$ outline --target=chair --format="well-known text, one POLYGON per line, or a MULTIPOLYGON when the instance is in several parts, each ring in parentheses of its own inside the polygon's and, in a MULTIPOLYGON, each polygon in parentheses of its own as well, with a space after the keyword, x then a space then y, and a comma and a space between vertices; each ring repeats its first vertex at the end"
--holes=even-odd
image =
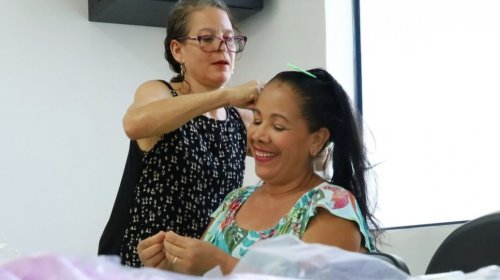
POLYGON ((462 225, 453 231, 442 243, 438 248, 431 259, 426 271, 426 274, 440 273, 459 270, 467 273, 489 265, 500 265, 500 212, 495 212, 470 221, 462 225))
POLYGON ((365 254, 376 257, 389 263, 395 266, 410 276, 410 272, 404 260, 400 257, 394 254, 390 253, 383 252, 377 251, 379 252, 368 252, 365 254))

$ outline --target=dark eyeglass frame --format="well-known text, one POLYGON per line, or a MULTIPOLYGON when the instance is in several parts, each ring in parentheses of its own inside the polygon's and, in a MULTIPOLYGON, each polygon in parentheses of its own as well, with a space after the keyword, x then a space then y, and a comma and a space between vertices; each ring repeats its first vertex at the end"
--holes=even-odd
POLYGON ((221 48, 223 43, 225 44, 227 51, 234 53, 240 53, 244 50, 247 40, 247 36, 227 36, 221 37, 214 35, 200 35, 196 36, 189 36, 178 38, 176 39, 180 41, 183 40, 193 40, 198 41, 198 43, 201 49, 206 52, 218 52, 221 48), (202 40, 208 38, 216 39, 220 40, 220 43, 216 50, 206 50, 202 45, 202 40), (236 44, 233 46, 237 47, 237 45, 241 45, 241 49, 239 50, 233 50, 229 47, 227 42, 232 39, 236 39, 241 40, 242 43, 236 44))

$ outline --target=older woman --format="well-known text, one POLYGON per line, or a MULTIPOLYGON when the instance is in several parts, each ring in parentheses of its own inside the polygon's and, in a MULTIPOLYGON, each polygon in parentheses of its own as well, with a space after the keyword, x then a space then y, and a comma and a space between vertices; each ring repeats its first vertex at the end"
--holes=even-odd
POLYGON ((246 126, 250 123, 252 116, 250 111, 238 110, 234 107, 251 108, 258 96, 258 83, 254 81, 232 88, 224 88, 234 69, 235 55, 243 51, 247 37, 239 35, 226 6, 220 0, 183 0, 176 3, 169 17, 165 42, 165 56, 176 76, 169 82, 159 80, 147 81, 138 88, 133 102, 123 118, 124 130, 131 140, 128 158, 118 194, 108 223, 102 235, 99 246, 99 254, 111 254, 120 255, 123 263, 130 266, 142 265, 136 253, 137 242, 162 230, 170 230, 195 238, 200 238, 210 220, 210 215, 229 192, 242 184, 246 151, 246 126))
POLYGON ((329 73, 320 69, 314 69, 307 72, 283 72, 274 77, 265 87, 254 108, 253 122, 248 129, 249 146, 255 159, 256 173, 263 181, 259 185, 240 188, 230 193, 214 213, 212 222, 201 240, 185 237, 171 231, 159 233, 141 242, 138 248, 140 258, 146 266, 153 266, 191 274, 201 274, 216 266, 220 266, 223 272, 228 273, 255 242, 278 235, 292 234, 307 242, 319 243, 336 246, 351 251, 359 252, 375 250, 375 242, 368 225, 378 229, 368 205, 365 171, 369 169, 356 115, 346 93, 329 73), (333 145, 332 164, 326 164, 324 168, 333 168, 328 173, 334 176, 330 179, 321 178, 314 170, 314 160, 327 145, 333 145))

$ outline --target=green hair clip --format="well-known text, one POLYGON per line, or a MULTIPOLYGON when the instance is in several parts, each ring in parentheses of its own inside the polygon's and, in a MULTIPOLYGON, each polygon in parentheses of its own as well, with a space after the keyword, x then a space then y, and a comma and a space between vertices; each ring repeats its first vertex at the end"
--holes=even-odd
POLYGON ((285 64, 295 70, 299 71, 313 78, 318 78, 315 75, 302 68, 297 66, 290 63, 285 64))

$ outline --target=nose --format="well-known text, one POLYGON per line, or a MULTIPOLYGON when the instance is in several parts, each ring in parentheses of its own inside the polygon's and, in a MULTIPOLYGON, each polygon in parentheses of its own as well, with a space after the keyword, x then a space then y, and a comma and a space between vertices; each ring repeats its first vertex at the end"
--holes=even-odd
POLYGON ((216 50, 220 52, 224 51, 228 51, 227 42, 225 38, 220 38, 220 43, 218 49, 216 50))
POLYGON ((261 124, 258 126, 253 125, 253 129, 249 131, 251 139, 255 142, 268 143, 270 142, 270 139, 267 127, 263 124, 261 124))

